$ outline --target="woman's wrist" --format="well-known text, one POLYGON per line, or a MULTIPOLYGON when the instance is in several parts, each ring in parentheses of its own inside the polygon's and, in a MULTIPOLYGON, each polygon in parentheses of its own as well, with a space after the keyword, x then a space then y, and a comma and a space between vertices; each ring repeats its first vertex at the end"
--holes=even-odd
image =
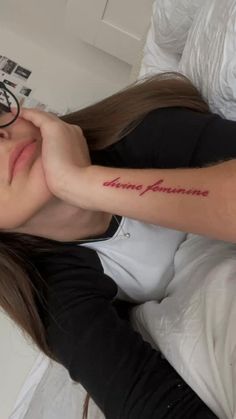
POLYGON ((90 186, 92 185, 92 169, 93 165, 84 167, 72 166, 62 178, 59 186, 55 192, 55 195, 59 198, 71 205, 77 206, 83 209, 92 209, 89 205, 89 198, 91 194, 90 186))
POLYGON ((82 209, 87 210, 95 211, 100 209, 95 207, 96 201, 96 187, 97 175, 101 172, 102 166, 90 165, 85 167, 71 166, 67 173, 63 177, 60 185, 55 195, 59 198, 71 205, 73 205, 82 209))

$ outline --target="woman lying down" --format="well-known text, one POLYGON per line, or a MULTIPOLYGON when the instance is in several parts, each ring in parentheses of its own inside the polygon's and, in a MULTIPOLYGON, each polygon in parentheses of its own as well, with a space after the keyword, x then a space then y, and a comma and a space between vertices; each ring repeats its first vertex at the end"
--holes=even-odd
MULTIPOLYGON (((6 114, 0 116, 0 127, 2 168, 0 226, 1 252, 0 299, 2 307, 44 353, 67 369, 72 380, 82 385, 108 419, 199 418, 233 417, 231 412, 224 409, 222 399, 224 383, 216 389, 219 400, 217 407, 206 393, 199 391, 199 384, 189 378, 192 369, 189 364, 189 375, 174 363, 175 359, 161 339, 159 343, 164 348, 162 356, 149 335, 154 326, 147 322, 145 341, 131 326, 128 313, 123 314, 118 302, 131 306, 150 301, 143 306, 152 312, 151 300, 164 303, 171 294, 171 285, 176 286, 174 261, 176 251, 183 246, 188 232, 208 237, 212 244, 222 240, 230 245, 234 257, 236 230, 234 213, 235 199, 234 195, 236 143, 236 123, 212 114, 195 87, 184 77, 175 72, 146 78, 91 106, 60 118, 37 110, 23 109, 13 123, 6 123, 6 114), (24 148, 17 161, 15 151, 24 148)), ((224 345, 226 337, 216 321, 214 332, 220 345, 224 345)), ((198 360, 203 381, 208 389, 208 369, 201 369, 206 360, 198 360)), ((174 333, 174 318, 170 316, 171 321, 166 329, 174 333)), ((187 276, 181 288, 185 296, 188 284, 187 276)), ((230 405, 234 389, 231 381, 231 394, 225 395, 230 405)), ((197 327, 205 327, 204 312, 197 327)), ((214 359, 217 374, 218 359, 214 359)), ((169 313, 175 311, 169 304, 169 313)), ((140 329, 146 324, 140 320, 140 329)), ((88 414, 86 403, 84 417, 88 414)))

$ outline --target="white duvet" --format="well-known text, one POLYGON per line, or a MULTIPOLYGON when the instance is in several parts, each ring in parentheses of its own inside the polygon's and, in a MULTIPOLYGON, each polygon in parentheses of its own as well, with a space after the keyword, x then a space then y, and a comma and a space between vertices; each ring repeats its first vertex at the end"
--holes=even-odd
MULTIPOLYGON (((174 262, 175 268, 175 275, 167 290, 166 297, 159 303, 152 301, 141 305, 132 312, 132 325, 156 348, 160 348, 164 355, 186 381, 220 419, 236 418, 235 394, 236 354, 236 245, 189 234, 176 253, 174 262)), ((230 119, 236 120, 236 85, 235 81, 236 39, 236 0, 156 0, 153 6, 153 13, 139 76, 166 71, 177 70, 187 75, 201 91, 203 95, 209 102, 212 110, 230 119)), ((85 393, 80 384, 74 384, 65 368, 40 354, 19 395, 13 412, 9 419, 80 419, 85 393)), ((89 410, 89 419, 100 419, 105 418, 92 401, 89 410)))

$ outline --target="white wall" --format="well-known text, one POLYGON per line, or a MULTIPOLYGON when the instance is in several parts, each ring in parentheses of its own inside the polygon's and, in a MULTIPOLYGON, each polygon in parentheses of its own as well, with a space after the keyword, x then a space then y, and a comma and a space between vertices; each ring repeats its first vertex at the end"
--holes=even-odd
MULTIPOLYGON (((26 85, 34 89, 33 96, 55 108, 81 108, 110 95, 128 85, 132 68, 126 63, 73 37, 62 30, 51 36, 45 23, 41 24, 41 33, 36 20, 34 29, 29 15, 25 23, 7 19, 11 17, 1 8, 1 4, 5 0, 0 0, 0 55, 4 55, 32 71, 26 85)), ((53 15, 51 21, 51 32, 54 24, 53 15)))
MULTIPOLYGON (((76 39, 72 39, 63 29, 63 16, 66 0, 0 0, 0 55, 4 55, 33 72, 25 84, 34 90, 33 97, 49 105, 56 110, 71 108, 81 108, 110 95, 128 85, 132 67, 125 63, 76 39)), ((17 396, 26 378, 38 355, 38 351, 29 345, 13 323, 0 311, 0 419, 7 419, 12 411, 17 396)))

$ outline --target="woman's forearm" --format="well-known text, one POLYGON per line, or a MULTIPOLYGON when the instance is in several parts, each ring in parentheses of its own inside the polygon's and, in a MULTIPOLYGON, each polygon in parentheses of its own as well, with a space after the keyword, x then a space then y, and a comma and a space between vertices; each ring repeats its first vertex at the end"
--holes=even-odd
POLYGON ((181 231, 204 235, 221 240, 236 242, 236 223, 233 216, 235 203, 235 199, 232 190, 235 177, 236 160, 233 160, 209 167, 189 169, 133 169, 113 168, 93 165, 85 169, 76 168, 65 178, 62 194, 63 199, 69 203, 85 209, 108 212, 181 231))

